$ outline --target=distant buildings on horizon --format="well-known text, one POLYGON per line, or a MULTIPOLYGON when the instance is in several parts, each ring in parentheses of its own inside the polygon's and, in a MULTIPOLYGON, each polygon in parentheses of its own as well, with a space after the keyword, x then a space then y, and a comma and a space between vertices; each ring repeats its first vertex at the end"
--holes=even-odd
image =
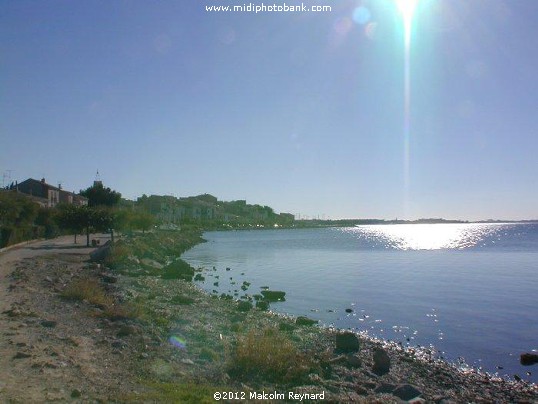
POLYGON ((84 196, 67 191, 62 189, 60 185, 57 187, 47 183, 45 179, 37 180, 30 178, 20 183, 16 182, 7 187, 6 190, 17 192, 29 198, 43 207, 52 208, 61 203, 71 204, 79 206, 83 206, 88 205, 88 199, 84 196))

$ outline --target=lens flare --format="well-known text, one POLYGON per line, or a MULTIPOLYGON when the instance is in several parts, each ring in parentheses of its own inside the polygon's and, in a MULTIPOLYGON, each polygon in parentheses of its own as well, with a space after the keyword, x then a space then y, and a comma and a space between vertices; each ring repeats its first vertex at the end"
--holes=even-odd
POLYGON ((371 18, 371 14, 368 8, 364 7, 365 6, 361 6, 356 8, 353 12, 353 20, 358 24, 363 25, 367 24, 370 20, 371 18))
POLYGON ((406 215, 408 214, 409 204, 410 174, 410 114, 411 92, 410 75, 411 63, 410 59, 411 49, 411 42, 412 22, 418 0, 396 0, 396 3, 402 15, 404 28, 404 53, 405 57, 404 64, 404 187, 405 191, 404 200, 404 210, 406 215))
POLYGON ((174 346, 180 349, 186 349, 186 343, 185 339, 181 338, 181 337, 176 335, 172 335, 169 339, 169 342, 174 346))

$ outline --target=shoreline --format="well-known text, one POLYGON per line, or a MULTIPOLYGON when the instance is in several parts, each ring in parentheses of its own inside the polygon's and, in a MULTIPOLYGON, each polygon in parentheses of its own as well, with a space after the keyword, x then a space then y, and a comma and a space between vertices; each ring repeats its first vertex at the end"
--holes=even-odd
MULTIPOLYGON (((179 279, 163 279, 162 273, 178 248, 183 251, 202 241, 199 230, 186 235, 167 233, 122 241, 101 265, 85 263, 85 257, 79 255, 76 262, 63 251, 46 259, 23 260, 12 270, 25 274, 25 281, 10 279, 13 290, 31 301, 20 307, 16 304, 11 310, 19 308, 17 316, 1 315, 11 333, 31 339, 42 338, 50 348, 56 346, 57 356, 47 357, 46 363, 31 343, 18 347, 15 336, 3 336, 13 341, 6 347, 23 354, 28 350, 29 371, 45 379, 53 386, 39 386, 50 390, 55 384, 47 378, 59 368, 80 384, 56 395, 69 399, 69 394, 79 394, 83 400, 101 399, 119 401, 155 401, 214 402, 212 394, 218 391, 269 392, 294 392, 304 394, 324 394, 328 401, 397 402, 413 394, 425 402, 498 401, 515 401, 530 402, 538 400, 538 390, 535 385, 493 379, 485 374, 465 374, 446 362, 423 358, 359 335, 358 346, 336 352, 335 338, 343 333, 325 328, 299 325, 296 319, 252 308, 246 309, 234 301, 213 297, 194 283, 179 279), (130 307, 133 316, 105 317, 106 309, 86 301, 66 300, 60 296, 70 284, 83 276, 91 276, 114 300, 113 307, 130 307), (270 351, 271 345, 259 345, 269 336, 298 360, 283 370, 257 356, 261 346, 270 351), (374 371, 377 356, 383 351, 389 357, 390 365, 387 373, 378 376, 374 371), (65 348, 65 339, 70 334, 81 334, 78 348, 65 348), (86 346, 85 355, 102 357, 83 366, 77 351, 86 346), (83 379, 85 366, 91 368, 96 386, 85 385, 83 379), (62 367, 53 360, 66 355, 73 355, 67 366, 62 367), (59 324, 50 329, 44 327, 42 317, 52 318, 59 324), (241 356, 240 347, 252 348, 247 342, 254 344, 258 352, 248 351, 241 356), (63 275, 67 264, 70 280, 63 275), (25 315, 35 309, 37 317, 25 315), (43 298, 32 304, 32 297, 43 298), (258 369, 260 374, 252 374, 252 369, 258 369)), ((0 383, 0 398, 9 398, 12 390, 0 383)), ((22 364, 26 359, 10 359, 11 363, 22 364)))

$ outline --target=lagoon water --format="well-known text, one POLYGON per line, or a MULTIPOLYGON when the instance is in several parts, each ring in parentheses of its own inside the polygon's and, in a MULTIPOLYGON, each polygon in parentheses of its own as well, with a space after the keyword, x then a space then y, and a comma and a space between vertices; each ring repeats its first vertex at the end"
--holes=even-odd
POLYGON ((407 346, 433 346, 444 359, 457 363, 464 359, 468 365, 502 376, 518 375, 526 380, 538 382, 538 365, 524 367, 519 364, 519 354, 538 349, 538 224, 404 224, 400 225, 373 225, 341 228, 256 230, 205 233, 204 238, 209 242, 196 246, 181 257, 193 266, 208 269, 200 286, 210 292, 236 294, 236 298, 246 294, 258 294, 263 287, 286 292, 286 302, 271 303, 271 310, 292 315, 305 315, 329 326, 367 332, 371 336, 399 342, 407 346), (244 281, 251 283, 245 292, 241 288, 244 281))

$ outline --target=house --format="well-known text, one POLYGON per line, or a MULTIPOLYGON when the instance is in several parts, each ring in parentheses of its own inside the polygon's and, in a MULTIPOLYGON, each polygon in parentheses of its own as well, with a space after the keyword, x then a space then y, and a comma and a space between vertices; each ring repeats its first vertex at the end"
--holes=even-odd
POLYGON ((61 189, 61 186, 57 187, 47 184, 44 178, 40 181, 30 178, 16 185, 15 188, 18 192, 28 196, 40 205, 44 207, 54 207, 60 203, 73 204, 79 206, 83 206, 88 204, 88 199, 82 196, 61 189))

